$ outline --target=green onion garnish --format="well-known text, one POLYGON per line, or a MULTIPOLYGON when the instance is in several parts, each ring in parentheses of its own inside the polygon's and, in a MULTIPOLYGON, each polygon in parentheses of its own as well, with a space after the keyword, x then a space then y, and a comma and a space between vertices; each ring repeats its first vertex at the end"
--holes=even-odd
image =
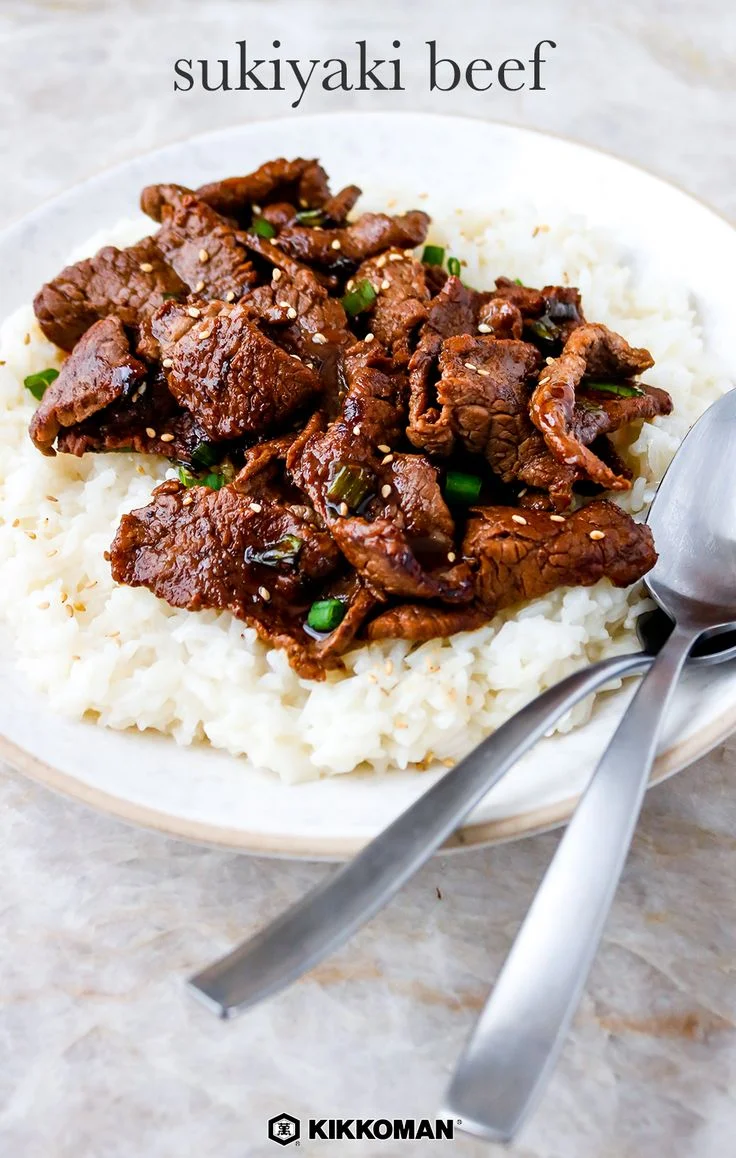
POLYGON ((302 539, 292 534, 287 534, 278 542, 260 551, 250 546, 246 550, 244 556, 246 562, 252 562, 274 567, 281 563, 285 563, 294 566, 303 545, 302 539))
POLYGON ((342 304, 347 314, 354 317, 370 308, 375 301, 377 296, 376 292, 372 285, 367 279, 355 286, 355 288, 344 295, 342 299, 342 304))
POLYGON ((513 282, 517 285, 523 287, 524 284, 521 279, 517 277, 513 279, 513 282))
POLYGON ((295 219, 302 224, 307 225, 318 225, 324 222, 325 216, 323 209, 308 209, 297 212, 295 219))
POLYGON ((251 230, 259 236, 266 239, 270 239, 276 236, 276 229, 269 221, 262 217, 253 218, 251 225, 251 230))
POLYGON ((327 499, 335 505, 346 503, 349 508, 356 510, 375 489, 375 477, 373 472, 359 465, 347 464, 342 464, 337 467, 326 492, 327 499))
POLYGON ((346 612, 346 607, 341 600, 334 598, 324 599, 313 603, 308 613, 307 623, 314 631, 327 632, 334 630, 342 621, 346 612))
POLYGON ((223 474, 213 472, 206 475, 201 481, 200 485, 207 487, 214 490, 218 490, 225 485, 227 480, 223 474))
POLYGON ((199 485, 199 479, 184 466, 179 466, 177 469, 177 475, 180 482, 183 486, 188 487, 199 485))
POLYGON ((205 486, 214 490, 219 490, 228 480, 225 474, 212 472, 201 478, 198 477, 190 471, 185 466, 180 466, 176 469, 179 480, 185 487, 200 486, 205 486))
POLYGON ((59 375, 59 371, 54 368, 48 368, 44 370, 28 376, 24 380, 24 385, 37 401, 41 401, 47 388, 59 375))
POLYGON ((461 272, 461 263, 459 259, 451 256, 447 260, 447 268, 450 275, 453 276, 459 277, 461 272))
POLYGON ((423 264, 431 265, 442 266, 445 258, 445 247, 434 245, 426 245, 423 251, 422 260, 423 264))
POLYGON ((642 396, 645 392, 640 388, 632 384, 620 383, 590 382, 584 382, 581 387, 586 390, 593 390, 599 392, 605 392, 624 397, 631 397, 642 396))
POLYGON ((191 455, 191 464, 199 468, 205 468, 213 466, 218 460, 218 452, 213 444, 206 442, 201 442, 195 448, 191 455))
POLYGON ((560 338, 560 333, 559 328, 547 317, 545 316, 539 319, 526 322, 528 328, 535 337, 545 343, 556 343, 560 338))
POLYGON ((477 501, 481 492, 482 482, 480 476, 456 471, 448 471, 446 476, 444 492, 448 502, 468 505, 477 501))

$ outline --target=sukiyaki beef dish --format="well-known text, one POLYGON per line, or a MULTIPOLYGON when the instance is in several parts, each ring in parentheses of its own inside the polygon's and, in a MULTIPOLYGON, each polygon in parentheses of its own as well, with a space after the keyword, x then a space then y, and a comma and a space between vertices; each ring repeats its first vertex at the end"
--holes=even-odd
POLYGON ((49 375, 29 429, 39 453, 77 456, 124 451, 168 459, 147 505, 123 515, 108 551, 116 583, 148 588, 175 608, 227 610, 287 655, 298 675, 318 681, 363 641, 398 639, 420 642, 480 627, 500 611, 563 587, 593 585, 603 578, 622 588, 640 580, 657 559, 651 533, 615 502, 635 481, 619 430, 671 412, 666 391, 641 381, 654 359, 587 315, 578 290, 568 285, 527 286, 503 268, 491 287, 471 287, 460 262, 432 240, 430 217, 425 212, 359 213, 357 185, 333 192, 318 160, 279 160, 194 190, 173 184, 144 188, 140 203, 157 231, 128 249, 109 247, 65 269, 39 291, 33 307, 43 333, 67 355, 58 376, 49 375))

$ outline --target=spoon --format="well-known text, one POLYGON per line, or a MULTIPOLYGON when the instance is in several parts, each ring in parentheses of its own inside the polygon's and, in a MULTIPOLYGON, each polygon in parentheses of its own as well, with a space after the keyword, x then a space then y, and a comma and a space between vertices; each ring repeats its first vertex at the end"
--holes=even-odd
MULTIPOLYGON (((650 654, 641 653, 610 658, 574 674, 543 693, 487 738, 374 839, 361 852, 249 941, 190 979, 192 993, 221 1017, 229 1017, 286 986, 337 948, 385 905, 451 834, 487 791, 577 702, 611 680, 648 668, 655 662, 650 654)), ((694 591, 716 592, 726 602, 730 584, 736 592, 736 581, 727 573, 728 559, 723 557, 713 568, 724 587, 708 583, 708 554, 715 540, 705 513, 696 540, 681 513, 689 478, 698 477, 698 496, 707 495, 714 515, 736 509, 723 491, 736 486, 736 474, 719 485, 702 467, 715 464, 732 436, 736 394, 732 394, 707 413, 684 443, 659 493, 655 531, 660 557, 650 589, 656 597, 669 574, 686 571, 694 591), (671 508, 667 521, 661 517, 665 507, 671 508), (677 564, 678 553, 691 562, 677 564)), ((664 648, 668 679, 657 676, 658 690, 674 680, 695 638, 711 623, 725 625, 736 617, 729 607, 729 614, 703 614, 689 628, 677 627, 664 648), (677 655, 676 672, 669 658, 677 655)), ((719 662, 736 656, 733 637, 725 649, 693 659, 693 663, 719 662)))
POLYGON ((688 654, 703 630, 736 622, 736 475, 731 466, 736 435, 736 390, 731 390, 707 411, 687 436, 660 487, 648 517, 661 554, 645 581, 650 593, 675 622, 674 629, 638 689, 601 760, 555 854, 455 1074, 446 1101, 449 1114, 463 1118, 463 1128, 497 1142, 512 1139, 542 1091, 561 1049, 598 947, 638 819, 665 712, 688 654))

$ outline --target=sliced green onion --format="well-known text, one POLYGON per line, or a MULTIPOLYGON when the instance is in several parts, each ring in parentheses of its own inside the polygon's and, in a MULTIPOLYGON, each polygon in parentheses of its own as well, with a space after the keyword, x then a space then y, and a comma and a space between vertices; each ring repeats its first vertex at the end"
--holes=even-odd
POLYGON ((213 443, 201 442, 195 448, 191 456, 191 464, 199 468, 205 468, 213 466, 218 460, 218 453, 213 443))
POLYGON ((452 256, 447 259, 447 268, 450 275, 453 276, 459 277, 461 272, 461 261, 457 258, 452 256))
POLYGON ((527 327, 536 338, 546 343, 556 343, 560 338, 560 332, 558 327, 546 316, 539 319, 526 322, 527 327))
POLYGON ((423 263, 428 265, 443 266, 445 257, 445 247, 434 245, 426 245, 423 251, 422 258, 423 263))
POLYGON ((180 482, 183 486, 188 487, 199 485, 199 479, 184 466, 179 466, 177 469, 177 475, 180 482))
POLYGON ((352 464, 342 464, 337 467, 326 492, 327 499, 335 505, 346 503, 349 508, 357 509, 373 491, 375 486, 375 477, 373 472, 361 466, 352 464))
POLYGON ((224 472, 220 473, 212 472, 200 478, 183 466, 177 467, 177 473, 179 480, 185 487, 200 486, 205 486, 214 490, 218 490, 229 481, 224 472))
POLYGON ((266 239, 270 239, 276 236, 276 229, 269 221, 262 217, 255 217, 251 224, 251 230, 259 236, 266 239))
POLYGON ((372 306, 376 299, 377 295, 375 290, 372 285, 368 280, 364 280, 357 285, 343 296, 342 301, 343 308, 349 315, 354 317, 368 309, 372 306))
POLYGON ((632 384, 622 383, 588 382, 584 382, 581 387, 586 390, 591 390, 608 393, 623 397, 632 397, 641 396, 645 393, 642 389, 632 384))
POLYGON ((223 474, 213 472, 208 474, 201 480, 200 484, 214 490, 218 490, 226 484, 227 480, 223 474))
POLYGON ((448 471, 446 476, 444 492, 448 502, 468 505, 477 501, 481 491, 482 481, 479 476, 467 473, 455 471, 448 471))
POLYGON ((308 209, 297 212, 295 219, 302 224, 307 225, 318 225, 324 222, 325 216, 323 209, 308 209))
POLYGON ((294 566, 304 542, 294 534, 287 534, 278 542, 262 550, 258 550, 250 546, 246 550, 244 556, 246 562, 252 562, 274 567, 281 563, 285 563, 294 566))
POLYGON ((307 620, 308 626, 317 631, 326 632, 334 630, 342 621, 346 613, 346 606, 342 601, 336 598, 323 599, 313 603, 308 613, 307 620))
POLYGON ((48 368, 44 370, 28 376, 24 380, 24 385, 37 401, 41 401, 47 388, 59 375, 59 371, 54 368, 48 368))
POLYGON ((521 287, 523 287, 524 284, 521 279, 517 277, 513 279, 513 282, 517 285, 521 287))

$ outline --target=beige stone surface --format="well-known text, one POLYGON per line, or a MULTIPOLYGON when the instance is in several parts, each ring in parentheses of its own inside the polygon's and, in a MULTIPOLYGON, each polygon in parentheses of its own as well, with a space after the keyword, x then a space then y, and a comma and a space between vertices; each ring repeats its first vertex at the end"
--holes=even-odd
MULTIPOLYGON (((554 834, 433 863, 349 946, 293 989, 234 1023, 219 1024, 184 995, 181 982, 189 972, 274 915, 329 870, 322 866, 245 858, 170 841, 87 812, 3 769, 0 776, 2 892, 0 907, 0 1154, 20 1158, 254 1158, 275 1152, 265 1133, 269 1116, 433 1116, 455 1060, 558 839, 554 834)), ((289 55, 326 57, 364 36, 379 54, 401 39, 407 90, 400 94, 308 94, 302 112, 336 108, 416 108, 491 117, 551 130, 614 151, 683 185, 727 215, 736 218, 736 163, 733 136, 736 107, 736 19, 728 2, 562 0, 519 4, 300 0, 4 0, 0 9, 0 222, 6 223, 89 173, 143 150, 211 127, 290 112, 284 94, 173 94, 170 65, 177 56, 221 56, 244 36, 265 48, 278 36, 289 55), (433 37, 456 58, 528 56, 537 39, 554 39, 545 92, 428 94, 424 78, 424 41, 433 37)), ((736 1152, 736 792, 733 742, 650 794, 576 1028, 544 1102, 512 1151, 519 1158, 727 1158, 736 1152)), ((466 1137, 452 1144, 364 1143, 303 1145, 301 1154, 502 1153, 466 1137)))

